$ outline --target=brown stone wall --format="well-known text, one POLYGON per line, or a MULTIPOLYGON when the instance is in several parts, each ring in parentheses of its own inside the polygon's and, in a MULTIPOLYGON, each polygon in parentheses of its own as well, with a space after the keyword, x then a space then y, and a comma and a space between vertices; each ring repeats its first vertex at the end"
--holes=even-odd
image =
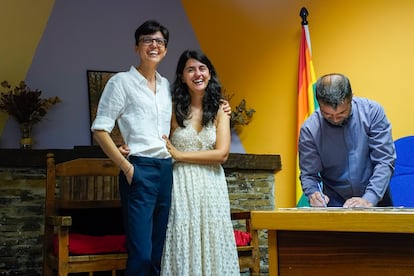
POLYGON ((0 169, 0 275, 42 275, 42 237, 44 221, 44 192, 45 171, 37 169, 32 170, 28 169, 0 169))

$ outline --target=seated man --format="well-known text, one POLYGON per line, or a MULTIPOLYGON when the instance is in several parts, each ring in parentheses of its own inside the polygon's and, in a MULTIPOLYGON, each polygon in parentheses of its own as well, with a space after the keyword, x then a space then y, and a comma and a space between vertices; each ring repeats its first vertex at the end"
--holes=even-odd
POLYGON ((301 127, 298 146, 299 154, 300 178, 304 194, 308 197, 311 206, 346 207, 344 208, 357 207, 393 206, 389 190, 389 183, 394 170, 395 150, 391 130, 391 126, 382 107, 377 103, 369 99, 354 97, 349 80, 346 76, 339 74, 328 74, 320 78, 316 84, 316 97, 320 108, 313 113, 304 123, 301 127))

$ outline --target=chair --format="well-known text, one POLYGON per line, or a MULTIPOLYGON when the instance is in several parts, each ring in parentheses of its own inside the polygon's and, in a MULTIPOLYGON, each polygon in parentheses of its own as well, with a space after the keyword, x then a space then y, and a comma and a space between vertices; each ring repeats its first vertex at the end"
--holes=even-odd
POLYGON ((108 158, 82 158, 56 164, 54 154, 47 153, 47 169, 45 203, 44 255, 44 275, 67 275, 71 273, 87 272, 92 276, 94 272, 103 271, 111 271, 114 276, 118 270, 124 270, 127 258, 125 251, 125 237, 123 233, 122 215, 118 192, 118 177, 119 169, 108 158))
POLYGON ((396 152, 397 157, 395 163, 395 170, 390 182, 390 190, 393 201, 394 206, 399 207, 414 207, 414 136, 407 136, 395 140, 395 144, 396 152))
POLYGON ((260 275, 260 257, 259 244, 258 231, 252 227, 251 220, 251 213, 248 211, 238 211, 231 213, 231 217, 235 230, 235 231, 240 230, 244 231, 250 234, 251 240, 248 245, 241 246, 237 246, 238 255, 239 261, 240 270, 248 268, 249 270, 250 276, 260 275))

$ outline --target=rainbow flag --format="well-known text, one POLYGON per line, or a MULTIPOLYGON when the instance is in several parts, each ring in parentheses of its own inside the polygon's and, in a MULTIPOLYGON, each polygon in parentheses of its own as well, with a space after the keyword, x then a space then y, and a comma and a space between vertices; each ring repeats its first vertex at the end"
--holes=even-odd
MULTIPOLYGON (((298 141, 300 129, 305 120, 319 107, 315 96, 315 87, 316 79, 312 61, 311 46, 308 24, 306 17, 308 14, 306 9, 302 8, 300 14, 302 18, 302 32, 300 44, 299 57, 298 80, 298 98, 297 121, 297 139, 298 141)), ((299 177, 300 174, 298 152, 297 151, 296 170, 296 201, 298 207, 309 206, 308 200, 303 194, 299 177)))

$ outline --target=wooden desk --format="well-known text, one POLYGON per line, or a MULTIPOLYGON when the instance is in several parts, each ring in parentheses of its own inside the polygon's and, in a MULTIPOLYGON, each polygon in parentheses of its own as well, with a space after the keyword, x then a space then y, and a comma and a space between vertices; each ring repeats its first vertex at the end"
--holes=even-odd
POLYGON ((272 211, 252 211, 252 227, 259 229, 268 229, 269 271, 269 276, 280 275, 355 275, 414 275, 414 209, 392 208, 345 209, 339 208, 289 208, 272 211))

